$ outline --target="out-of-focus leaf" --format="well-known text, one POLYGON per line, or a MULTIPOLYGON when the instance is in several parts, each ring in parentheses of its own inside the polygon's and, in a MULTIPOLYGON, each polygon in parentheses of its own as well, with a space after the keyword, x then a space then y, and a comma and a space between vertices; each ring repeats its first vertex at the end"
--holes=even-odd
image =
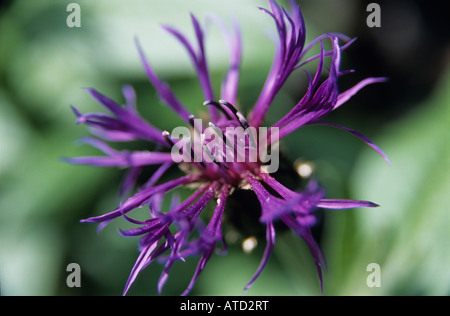
POLYGON ((447 295, 450 290, 450 256, 449 252, 450 224, 449 208, 450 204, 450 94, 448 88, 450 81, 449 74, 442 81, 434 96, 425 102, 412 113, 387 128, 377 142, 387 153, 393 166, 389 167, 371 151, 364 152, 354 171, 353 182, 353 198, 368 199, 380 204, 379 208, 352 211, 351 216, 344 221, 344 213, 334 214, 330 220, 334 233, 339 232, 340 237, 334 240, 330 237, 327 247, 332 255, 329 260, 339 262, 339 269, 334 269, 331 277, 335 294, 374 295, 447 295), (371 288, 367 286, 366 279, 370 274, 365 269, 369 263, 378 263, 381 268, 381 288, 371 288), (350 230, 352 237, 346 236, 346 229, 350 230))

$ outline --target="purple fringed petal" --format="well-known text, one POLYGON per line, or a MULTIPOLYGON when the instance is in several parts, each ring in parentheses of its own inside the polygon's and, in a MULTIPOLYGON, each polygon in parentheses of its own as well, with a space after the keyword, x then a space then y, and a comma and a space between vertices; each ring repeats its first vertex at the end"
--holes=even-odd
POLYGON ((260 202, 262 207, 262 214, 260 221, 265 223, 274 221, 287 213, 293 213, 298 217, 299 221, 303 221, 304 224, 310 224, 314 223, 314 217, 309 214, 315 209, 317 204, 322 198, 325 192, 317 186, 316 182, 312 181, 304 192, 299 193, 291 191, 283 186, 277 181, 269 176, 266 175, 261 178, 283 197, 283 199, 275 197, 268 192, 256 179, 252 178, 248 179, 260 202))
MULTIPOLYGON (((188 237, 194 228, 198 217, 203 210, 215 195, 220 185, 218 182, 213 182, 208 188, 204 195, 195 203, 176 217, 176 221, 180 224, 181 228, 179 233, 175 237, 174 243, 171 254, 167 260, 165 267, 158 283, 158 291, 161 292, 163 286, 168 277, 171 268, 174 262, 179 259, 184 257, 182 254, 182 248, 185 244, 188 237)), ((199 269, 198 267, 190 284, 192 287, 198 275, 203 268, 199 269)))
MULTIPOLYGON (((249 175, 248 180, 260 202, 263 214, 262 217, 268 218, 268 223, 272 223, 272 221, 275 217, 281 219, 284 223, 298 234, 307 244, 313 256, 318 272, 321 288, 322 290, 322 266, 324 262, 323 255, 319 247, 313 238, 311 233, 309 227, 313 220, 309 214, 317 205, 323 195, 323 190, 320 190, 315 183, 311 184, 303 194, 298 194, 291 199, 286 201, 272 196, 255 177, 249 175), (300 207, 300 211, 295 212, 296 207, 300 207), (287 210, 293 210, 292 214, 287 212, 287 210)), ((288 196, 293 196, 292 191, 287 191, 283 189, 281 185, 274 185, 274 189, 288 196)), ((266 178, 266 183, 271 181, 270 178, 266 178)), ((268 242, 268 251, 270 251, 270 247, 268 242)))
MULTIPOLYGON (((308 51, 316 44, 327 38, 337 38, 347 43, 343 44, 345 45, 340 46, 340 50, 343 51, 353 44, 356 40, 358 38, 355 38, 351 39, 351 38, 345 35, 338 33, 327 33, 318 37, 312 41, 307 45, 303 51, 302 56, 302 57, 305 56, 308 51)), ((300 68, 313 61, 320 58, 321 58, 321 53, 308 58, 307 59, 300 63, 295 67, 296 69, 300 68)), ((333 54, 333 50, 329 50, 331 51, 325 51, 323 55, 325 57, 332 56, 333 54)))
POLYGON ((132 270, 124 288, 123 295, 127 295, 126 294, 140 272, 144 269, 152 262, 162 253, 167 250, 170 246, 171 238, 171 234, 168 230, 169 224, 164 224, 159 230, 154 232, 152 242, 145 246, 141 248, 141 252, 132 270), (156 248, 159 242, 164 236, 166 239, 165 243, 156 248))
POLYGON ((292 110, 276 123, 272 127, 281 127, 288 123, 292 120, 297 116, 303 113, 308 110, 308 103, 310 103, 315 90, 319 82, 322 73, 324 61, 324 50, 322 42, 321 44, 321 52, 319 62, 314 79, 311 79, 309 74, 307 74, 309 79, 309 85, 306 93, 302 99, 299 102, 292 110))
MULTIPOLYGON (((333 108, 336 103, 338 95, 338 91, 337 80, 340 73, 339 71, 340 59, 340 50, 338 38, 332 39, 333 45, 333 52, 334 52, 329 76, 319 87, 311 98, 306 102, 302 106, 301 110, 292 118, 290 122, 281 127, 279 131, 279 137, 280 139, 291 133, 299 128, 324 116, 333 110, 333 108)), ((291 117, 292 117, 292 114, 287 114, 291 117)))
POLYGON ((221 228, 222 221, 223 215, 225 209, 226 201, 228 197, 230 190, 230 186, 224 185, 217 201, 217 205, 214 212, 212 217, 208 225, 202 234, 198 242, 202 245, 196 250, 199 252, 204 252, 197 266, 193 276, 189 284, 186 289, 182 294, 184 296, 188 294, 192 289, 194 285, 200 274, 211 257, 214 251, 216 243, 223 239, 221 228))
POLYGON ((276 25, 279 37, 279 42, 277 46, 272 66, 264 86, 251 114, 249 121, 250 125, 257 127, 260 126, 274 98, 282 86, 302 57, 302 52, 305 41, 305 27, 303 18, 300 11, 300 7, 293 1, 290 2, 291 6, 291 14, 280 8, 274 1, 268 0, 272 11, 260 8, 261 10, 268 14, 273 18, 276 25))
POLYGON ((189 208, 204 208, 205 204, 205 200, 210 200, 214 194, 205 194, 208 189, 211 193, 211 185, 205 185, 198 190, 183 202, 169 212, 166 217, 162 220, 159 218, 152 219, 142 227, 128 230, 120 232, 125 236, 136 236, 144 234, 148 234, 143 238, 142 237, 140 244, 141 252, 131 272, 126 284, 123 294, 125 295, 136 278, 138 274, 154 260, 171 247, 173 247, 173 236, 168 230, 170 225, 173 221, 175 217, 168 215, 182 212, 198 198, 199 198, 203 193, 204 195, 195 203, 189 208), (163 237, 166 237, 166 242, 156 249, 156 246, 163 237))
POLYGON ((130 107, 124 108, 119 105, 112 100, 96 91, 95 89, 87 88, 86 91, 88 91, 95 100, 105 107, 116 116, 115 118, 101 113, 82 115, 74 106, 72 108, 77 117, 77 124, 85 123, 98 129, 98 135, 104 135, 106 139, 116 141, 114 140, 121 141, 127 140, 142 139, 161 144, 166 146, 167 145, 161 135, 161 131, 143 120, 135 110, 130 107))
POLYGON ((247 179, 258 199, 261 205, 262 213, 260 219, 261 221, 265 220, 269 221, 273 217, 272 214, 278 210, 283 210, 285 206, 285 200, 274 196, 269 193, 263 186, 254 176, 250 174, 247 179))

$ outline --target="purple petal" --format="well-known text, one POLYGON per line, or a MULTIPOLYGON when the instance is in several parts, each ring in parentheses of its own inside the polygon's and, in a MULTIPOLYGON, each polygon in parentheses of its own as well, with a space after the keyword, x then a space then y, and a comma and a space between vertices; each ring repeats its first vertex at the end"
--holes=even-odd
POLYGON ((287 214, 282 217, 283 222, 289 227, 293 230, 305 241, 309 248, 316 266, 317 271, 318 273, 321 291, 323 294, 323 283, 322 270, 322 266, 326 267, 326 263, 322 252, 319 246, 313 237, 309 227, 304 226, 299 224, 292 216, 287 214))
POLYGON ((133 133, 124 131, 112 130, 107 130, 94 128, 89 132, 94 135, 105 140, 115 142, 127 142, 135 140, 139 138, 133 133))
POLYGON ((379 154, 380 154, 390 167, 391 164, 386 154, 366 136, 359 132, 340 125, 338 124, 327 122, 320 121, 320 122, 317 121, 309 124, 314 124, 327 125, 339 128, 348 132, 356 136, 361 139, 368 145, 372 148, 379 154))
MULTIPOLYGON (((317 120, 332 111, 337 101, 338 93, 338 89, 337 80, 340 74, 339 70, 340 64, 340 49, 337 36, 336 38, 332 38, 333 48, 333 54, 329 76, 317 89, 312 96, 304 102, 301 101, 294 113, 289 113, 287 118, 281 119, 285 122, 291 119, 291 120, 279 129, 279 137, 280 139, 293 132, 302 126, 303 126, 317 120)), ((317 84, 316 79, 312 82, 317 84)))
POLYGON ((78 118, 77 123, 86 123, 104 130, 107 133, 119 133, 122 137, 125 132, 128 138, 135 139, 139 138, 166 145, 161 135, 161 131, 148 123, 141 118, 135 110, 123 108, 109 98, 101 94, 94 89, 90 88, 84 89, 89 92, 94 99, 114 114, 117 118, 110 117, 104 114, 90 114, 82 115, 74 107, 73 109, 78 118))
MULTIPOLYGON (((215 100, 215 98, 210 77, 206 60, 206 57, 204 45, 204 34, 199 22, 195 17, 195 16, 191 14, 191 20, 195 31, 198 48, 197 52, 195 51, 193 46, 182 33, 175 29, 171 27, 167 26, 163 26, 163 28, 174 36, 186 49, 196 71, 204 96, 206 100, 215 100)), ((218 117, 217 111, 214 107, 210 107, 211 115, 213 121, 217 121, 218 117)))
POLYGON ((123 295, 126 295, 130 287, 135 280, 140 271, 142 270, 145 264, 147 259, 151 254, 156 247, 157 246, 157 242, 147 246, 140 254, 135 264, 132 269, 129 277, 126 283, 123 293, 123 295))
POLYGON ((173 162, 167 162, 165 163, 153 173, 149 180, 141 187, 143 188, 148 188, 153 186, 162 176, 173 164, 173 162))
POLYGON ((203 270, 206 264, 209 260, 213 252, 213 249, 209 249, 211 250, 206 251, 200 259, 193 276, 189 284, 185 290, 181 295, 181 296, 185 296, 189 294, 189 293, 192 289, 196 281, 200 274, 203 270))
MULTIPOLYGON (((194 227, 193 223, 195 223, 201 212, 211 200, 216 193, 220 184, 217 182, 212 183, 214 184, 209 185, 207 190, 201 198, 191 206, 183 212, 183 218, 187 218, 187 222, 179 233, 176 238, 175 245, 172 250, 172 252, 167 261, 163 272, 158 283, 158 290, 160 293, 167 278, 173 263, 184 256, 181 255, 181 248, 194 227)), ((211 246, 206 249, 199 263, 192 279, 188 287, 182 295, 186 295, 190 291, 199 275, 212 254, 215 247, 211 246)), ((215 213, 218 211, 220 218, 225 206, 224 202, 215 213)), ((224 192, 228 195, 228 191, 224 192)), ((221 195, 223 200, 223 192, 221 195)))
POLYGON ((268 222, 266 225, 266 238, 267 242, 265 250, 261 261, 259 266, 258 266, 257 270, 253 276, 247 284, 244 289, 244 292, 248 290, 259 276, 266 265, 272 253, 274 247, 275 241, 275 236, 276 236, 274 227, 272 222, 268 222))
POLYGON ((305 32, 304 21, 298 5, 291 1, 291 14, 285 10, 280 8, 273 0, 268 1, 272 11, 261 9, 273 18, 277 28, 279 39, 278 46, 276 43, 276 50, 272 66, 263 88, 250 117, 249 122, 251 126, 259 127, 264 119, 267 112, 273 100, 302 57, 302 52, 305 41, 305 32))
POLYGON ((137 151, 129 153, 123 152, 119 152, 114 155, 108 156, 90 156, 84 157, 66 158, 65 161, 72 164, 79 164, 95 166, 100 167, 119 167, 121 168, 138 167, 149 165, 158 164, 169 162, 173 162, 172 158, 170 153, 148 152, 144 152, 137 151))
POLYGON ((337 101, 333 109, 335 109, 339 107, 346 102, 363 88, 368 85, 375 83, 384 82, 388 80, 387 78, 381 77, 379 78, 368 78, 363 80, 357 84, 353 87, 339 94, 337 101))
POLYGON ((160 228, 160 221, 159 221, 155 219, 151 222, 145 223, 146 222, 132 221, 132 222, 136 224, 139 224, 146 225, 141 227, 128 229, 126 230, 119 229, 119 233, 124 236, 131 237, 143 235, 148 233, 156 228, 160 228))
POLYGON ((126 110, 109 98, 101 94, 97 91, 95 89, 89 88, 85 88, 86 91, 90 93, 93 98, 98 102, 104 106, 118 117, 120 117, 126 113, 126 110))
POLYGON ((316 88, 319 82, 322 73, 324 62, 324 49, 322 41, 321 44, 321 51, 319 63, 313 80, 308 73, 309 85, 306 93, 304 96, 296 106, 286 115, 276 123, 272 126, 276 127, 280 127, 288 123, 303 112, 307 110, 307 106, 311 99, 313 92, 316 88))
POLYGON ((113 211, 100 216, 88 218, 89 219, 82 220, 82 222, 88 222, 97 223, 116 218, 133 210, 141 206, 145 205, 154 194, 162 192, 167 192, 179 186, 198 181, 202 177, 198 175, 187 175, 182 177, 169 181, 163 184, 145 189, 137 193, 133 196, 126 200, 120 207, 113 211))
MULTIPOLYGON (((75 107, 71 105, 71 108, 74 113, 78 119, 83 120, 81 119, 83 116, 83 114, 75 107)), ((85 123, 83 122, 85 121, 78 122, 78 121, 77 119, 77 124, 85 123)))
POLYGON ((273 212, 277 210, 284 210, 285 202, 283 199, 274 196, 268 193, 267 191, 259 181, 254 176, 250 174, 247 179, 258 199, 261 205, 262 211, 260 220, 269 221, 272 216, 273 212))
POLYGON ((227 184, 222 189, 218 199, 218 203, 209 224, 203 233, 201 239, 205 244, 202 248, 203 254, 197 266, 193 276, 189 284, 186 289, 182 294, 183 297, 188 294, 192 289, 197 279, 212 255, 213 254, 216 242, 222 239, 220 228, 222 222, 222 218, 225 208, 226 200, 228 196, 230 188, 227 184))
POLYGON ((142 171, 140 167, 134 167, 130 169, 130 170, 127 174, 122 182, 122 183, 119 190, 119 196, 121 199, 131 192, 131 191, 135 186, 139 176, 141 172, 142 171))
POLYGON ((120 152, 116 150, 111 147, 106 143, 98 139, 91 137, 88 136, 78 139, 77 143, 82 144, 87 144, 100 150, 104 153, 108 155, 115 155, 119 153, 120 152))
POLYGON ((99 167, 124 167, 124 162, 125 164, 123 157, 119 156, 112 157, 108 156, 89 156, 85 157, 65 158, 61 160, 67 163, 79 165, 87 165, 99 167))
POLYGON ((287 199, 294 198, 298 193, 295 192, 287 188, 270 175, 266 173, 259 173, 258 176, 273 189, 280 195, 285 199, 287 199))
POLYGON ((242 51, 242 41, 240 29, 238 23, 235 21, 233 21, 233 33, 227 28, 225 24, 221 19, 216 16, 212 16, 212 18, 221 31, 227 45, 229 52, 230 59, 229 64, 229 68, 227 73, 222 83, 221 88, 221 99, 226 101, 232 104, 236 104, 237 93, 238 89, 239 79, 239 74, 242 51))
POLYGON ((130 85, 126 85, 122 88, 122 92, 125 98, 126 102, 126 108, 129 110, 136 111, 136 94, 134 88, 130 85))
POLYGON ((368 201, 351 200, 339 199, 321 199, 319 203, 318 202, 317 207, 321 208, 332 209, 348 209, 352 208, 371 207, 378 207, 379 205, 375 203, 368 201))
POLYGON ((154 72, 147 60, 140 44, 136 37, 135 43, 145 71, 149 80, 158 92, 159 95, 163 102, 165 103, 181 117, 185 122, 189 123, 189 117, 191 114, 176 97, 165 82, 160 81, 154 72))
MULTIPOLYGON (((329 37, 337 38, 346 42, 348 42, 341 46, 340 45, 340 50, 343 51, 353 44, 356 40, 357 38, 350 39, 352 38, 350 38, 345 35, 338 33, 327 33, 318 37, 314 40, 308 44, 308 45, 303 51, 302 56, 304 56, 312 46, 326 38, 331 38, 329 37)), ((309 58, 298 64, 297 64, 295 68, 300 68, 313 61, 322 57, 320 53, 309 58)), ((332 56, 333 54, 333 50, 329 50, 331 51, 325 51, 323 55, 324 55, 324 57, 332 56)))

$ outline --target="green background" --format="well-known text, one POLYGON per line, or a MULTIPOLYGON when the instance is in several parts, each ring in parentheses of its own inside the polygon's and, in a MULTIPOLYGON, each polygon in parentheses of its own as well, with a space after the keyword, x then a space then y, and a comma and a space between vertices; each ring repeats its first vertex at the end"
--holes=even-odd
MULTIPOLYGON (((266 35, 274 32, 273 21, 256 7, 268 5, 265 1, 174 0, 168 1, 76 1, 81 7, 81 28, 69 28, 66 24, 68 1, 44 0, 2 1, 0 15, 0 285, 2 295, 120 295, 137 255, 137 239, 121 237, 116 230, 128 224, 120 219, 97 234, 95 225, 78 223, 80 219, 113 210, 118 202, 118 188, 125 172, 121 170, 68 165, 59 160, 64 156, 72 157, 98 153, 93 148, 76 145, 76 139, 89 134, 85 126, 76 126, 70 104, 85 112, 104 111, 80 88, 93 87, 122 103, 121 86, 131 83, 137 91, 139 112, 158 128, 169 130, 181 124, 180 120, 158 100, 142 69, 133 40, 136 35, 160 78, 167 81, 185 105, 195 113, 202 112, 203 97, 186 53, 173 38, 160 28, 161 22, 179 28, 193 38, 189 12, 203 20, 212 12, 227 20, 235 17, 242 27, 244 51, 239 92, 239 106, 246 113, 256 100, 272 62, 273 45, 266 35), (81 266, 81 288, 66 287, 67 265, 74 262, 81 266)), ((330 198, 349 198, 370 200, 380 204, 379 208, 324 212, 317 235, 328 262, 328 269, 324 276, 324 295, 450 295, 449 223, 450 187, 450 97, 449 48, 442 9, 416 1, 381 2, 381 29, 366 26, 366 1, 300 1, 306 24, 308 41, 325 32, 341 32, 358 39, 343 55, 342 69, 356 69, 356 73, 342 77, 341 88, 346 89, 368 76, 387 76, 390 81, 367 88, 326 119, 360 131, 370 138, 386 152, 391 161, 391 168, 376 153, 355 137, 331 127, 308 125, 284 139, 283 150, 291 163, 298 159, 313 163, 315 175, 326 189, 330 198), (368 287, 366 266, 377 262, 381 268, 381 288, 368 287)), ((267 267, 246 295, 321 295, 313 260, 301 239, 288 231, 278 233, 273 255, 267 267)), ((248 237, 245 233, 236 236, 226 256, 214 255, 192 291, 192 295, 241 295, 243 288, 258 266, 264 247, 263 239, 250 255, 243 252, 240 241, 248 237)), ((306 76, 299 70, 289 80, 274 102, 267 124, 276 121, 300 99, 306 88, 306 76)), ((207 32, 208 59, 216 92, 228 63, 227 50, 217 28, 211 26, 207 32)), ((162 295, 178 295, 186 288, 198 261, 191 257, 187 262, 176 264, 162 295)), ((137 278, 128 295, 155 295, 162 264, 154 263, 137 278)), ((313 71, 314 63, 306 68, 313 71)))

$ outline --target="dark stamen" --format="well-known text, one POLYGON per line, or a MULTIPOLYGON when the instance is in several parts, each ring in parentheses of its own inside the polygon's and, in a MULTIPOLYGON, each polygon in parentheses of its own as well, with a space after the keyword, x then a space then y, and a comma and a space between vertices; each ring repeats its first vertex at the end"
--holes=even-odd
POLYGON ((218 167, 222 168, 229 169, 229 167, 222 163, 216 160, 214 155, 211 152, 206 145, 202 148, 204 148, 206 154, 218 167))
MULTIPOLYGON (((197 160, 198 156, 195 154, 191 141, 190 137, 186 144, 188 146, 189 146, 191 154, 191 160, 192 158, 194 162, 197 162, 198 158, 197 160)), ((202 166, 200 167, 206 168, 206 166, 203 161, 200 160, 198 163, 202 166)))
POLYGON ((226 101, 223 100, 219 100, 219 103, 225 106, 232 111, 236 118, 244 129, 246 131, 248 131, 249 139, 252 145, 252 146, 256 147, 256 144, 253 133, 249 129, 249 125, 246 119, 242 113, 238 111, 236 107, 230 103, 226 101))
POLYGON ((209 122, 209 126, 212 128, 213 128, 217 135, 222 137, 223 144, 226 146, 228 145, 232 145, 230 146, 233 150, 234 148, 233 143, 229 144, 227 143, 227 139, 225 135, 220 128, 219 128, 211 122, 209 122))
POLYGON ((219 104, 226 106, 230 111, 232 111, 235 116, 241 125, 245 130, 250 127, 247 121, 243 115, 237 110, 235 106, 228 102, 223 100, 219 100, 219 104))
POLYGON ((194 128, 194 129, 197 133, 201 134, 203 129, 203 126, 200 127, 202 129, 200 130, 199 130, 199 126, 196 126, 195 121, 195 117, 192 113, 190 116, 189 114, 189 123, 192 128, 194 128))
POLYGON ((227 111, 223 108, 219 102, 212 100, 206 100, 203 104, 204 106, 211 105, 215 106, 218 110, 222 112, 229 120, 232 120, 232 118, 227 111))
POLYGON ((191 127, 195 128, 194 123, 195 116, 192 114, 190 114, 188 119, 189 121, 189 125, 190 123, 191 127))
POLYGON ((162 134, 162 136, 166 142, 170 147, 173 147, 175 145, 171 138, 170 137, 170 133, 167 131, 163 131, 162 134))

